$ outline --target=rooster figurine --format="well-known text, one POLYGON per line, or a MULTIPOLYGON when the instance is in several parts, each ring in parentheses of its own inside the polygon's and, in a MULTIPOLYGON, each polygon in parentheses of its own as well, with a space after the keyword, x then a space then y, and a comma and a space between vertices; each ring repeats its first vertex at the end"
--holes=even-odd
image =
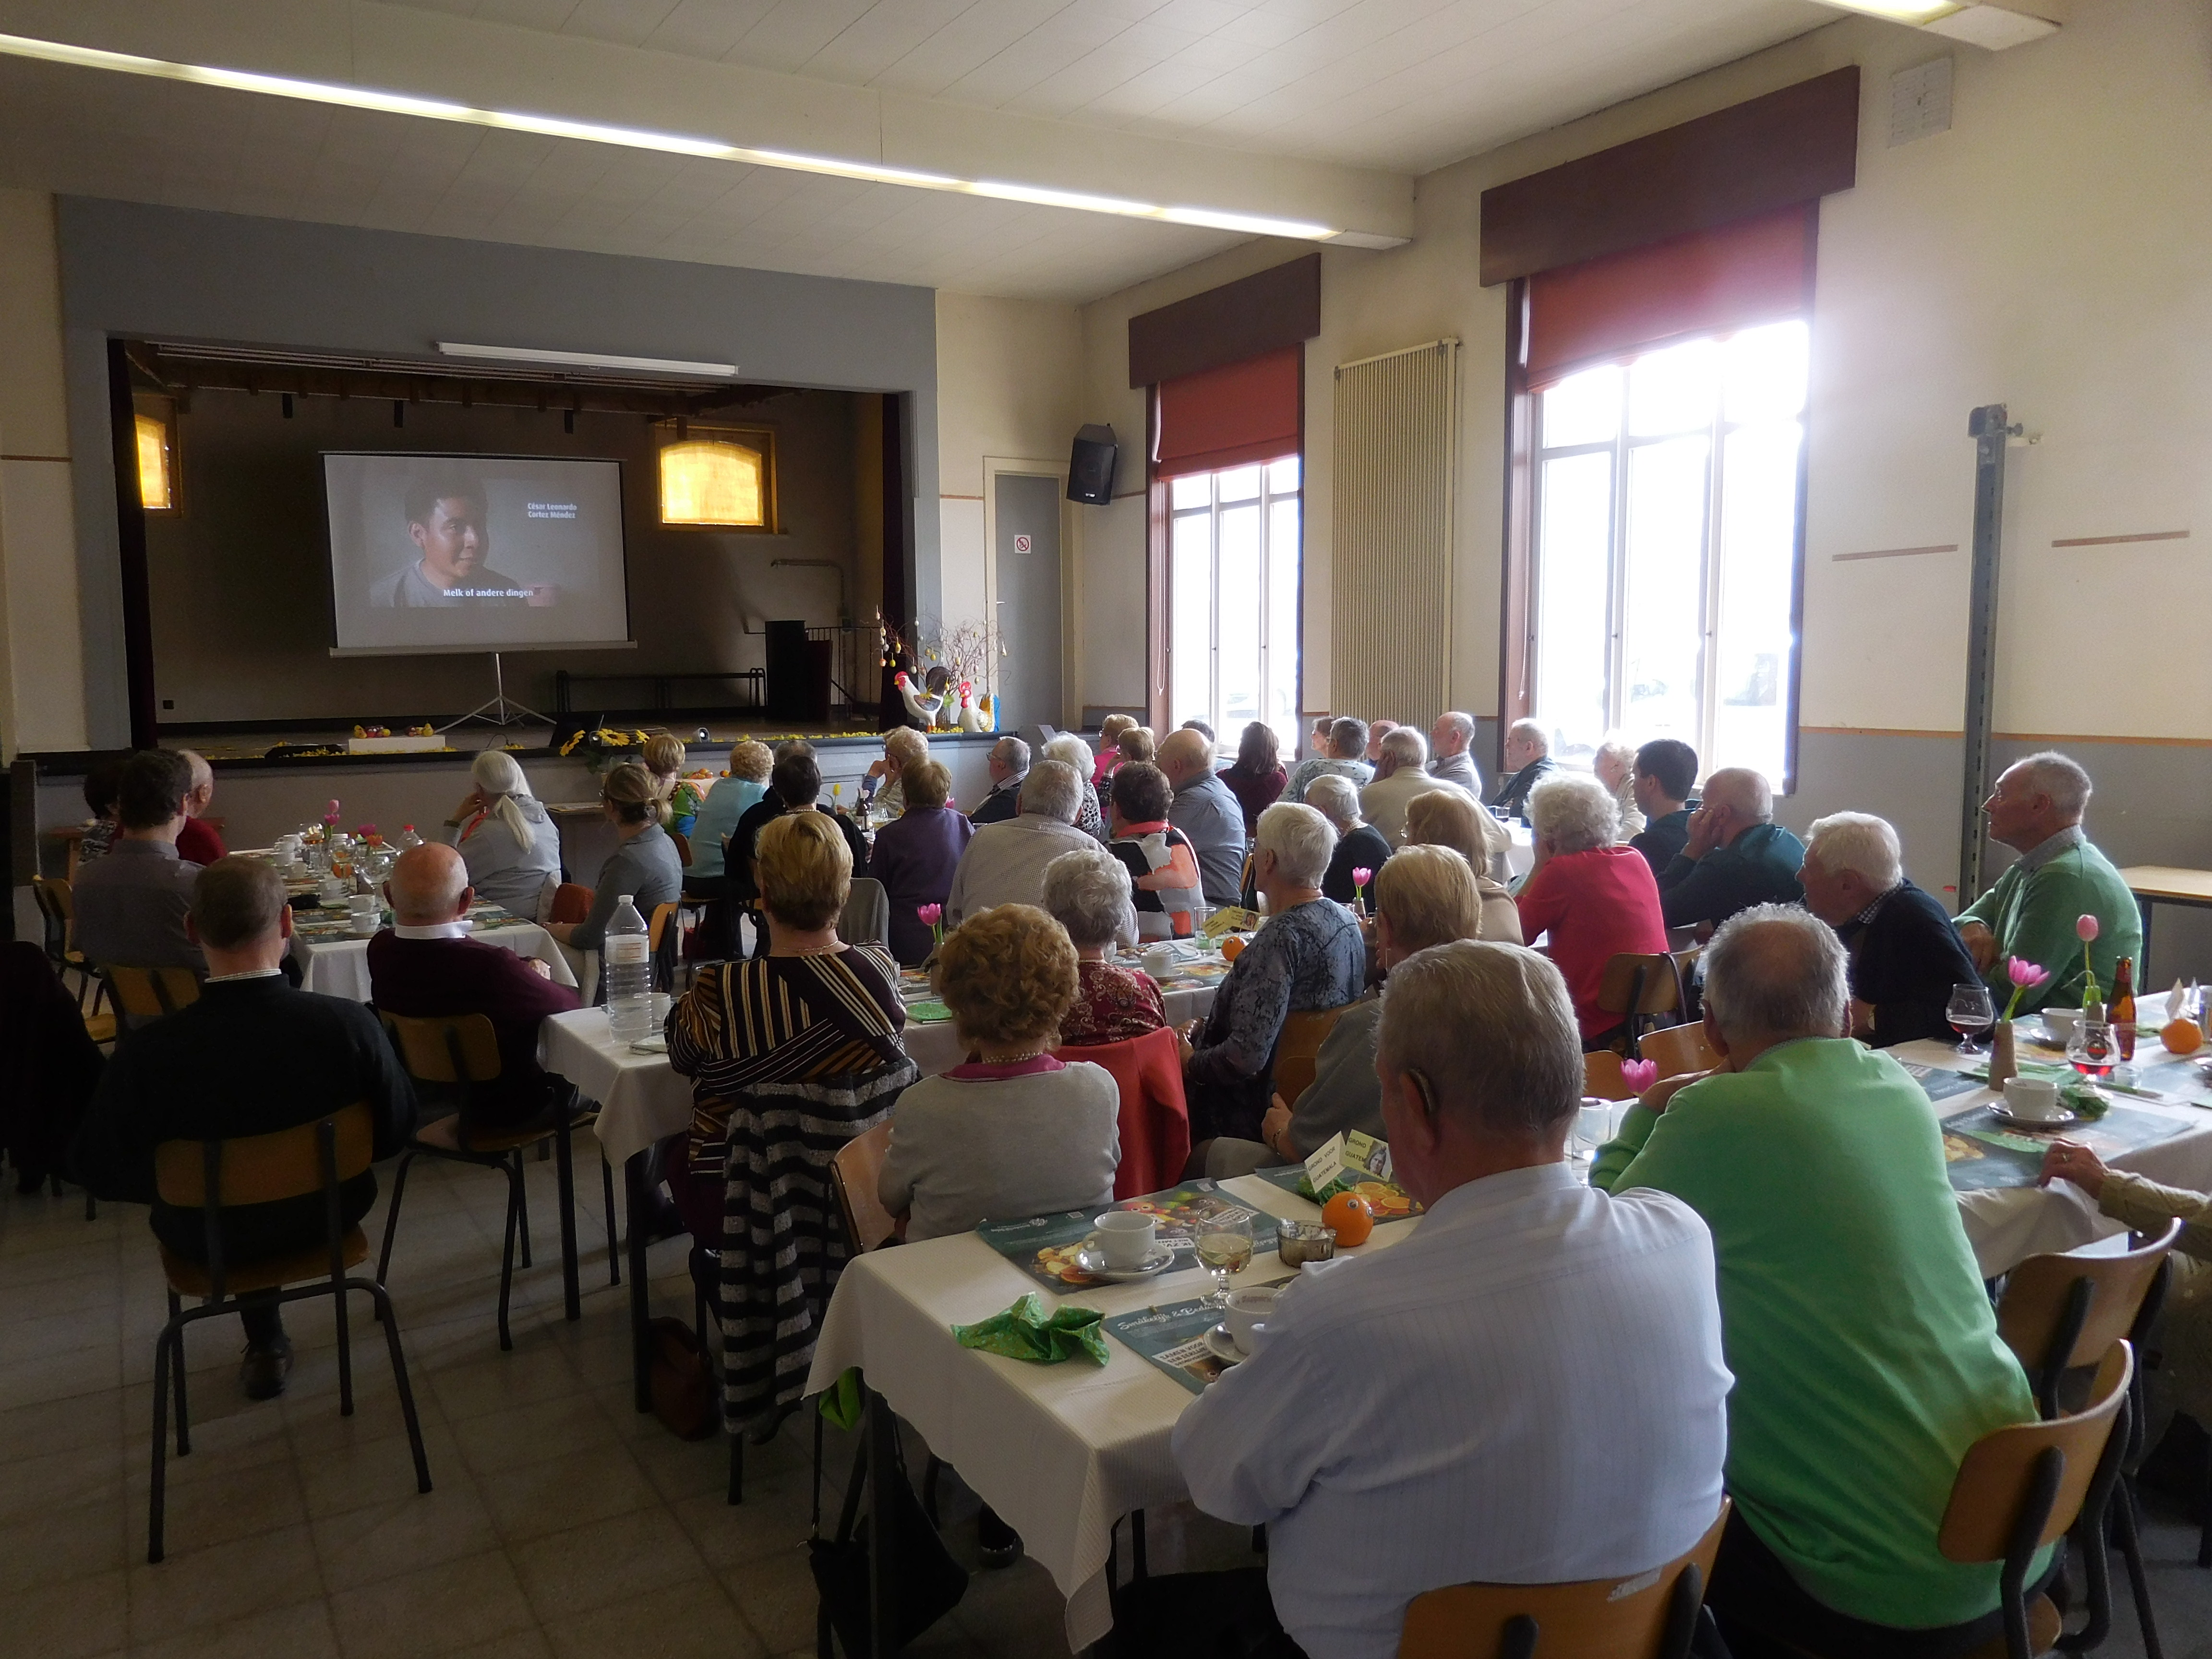
POLYGON ((946 696, 944 692, 927 693, 919 690, 907 673, 902 670, 895 677, 895 683, 908 714, 926 731, 934 724, 936 717, 945 703, 946 696))
POLYGON ((986 707, 989 700, 987 695, 981 704, 971 696, 972 682, 962 682, 957 719, 960 730, 971 733, 982 732, 992 729, 992 722, 986 707))

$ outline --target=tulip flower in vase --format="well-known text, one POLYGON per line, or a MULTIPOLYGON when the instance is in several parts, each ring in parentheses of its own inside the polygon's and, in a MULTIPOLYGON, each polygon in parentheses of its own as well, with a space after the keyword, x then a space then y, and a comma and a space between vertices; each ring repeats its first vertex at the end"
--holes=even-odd
POLYGON ((1374 872, 1370 867, 1355 867, 1351 872, 1355 888, 1355 907, 1358 915, 1364 920, 1371 915, 1368 890, 1373 879, 1374 872))
POLYGON ((2007 965, 2007 975, 2014 988, 2002 1018, 1997 1023, 1992 1036, 1991 1053, 1987 1073, 1988 1087, 1999 1091, 2018 1073, 2013 1021, 2023 994, 2051 981, 2051 971, 2023 958, 2009 957, 2007 965))
POLYGON ((916 908, 917 919, 932 929, 933 940, 933 957, 941 950, 945 937, 943 923, 943 904, 932 903, 916 908))
POLYGON ((2102 1016, 2089 1014, 2087 1011, 2093 1006, 2102 1009, 2103 997, 2091 963, 2090 947, 2099 936, 2101 928, 2099 918, 2093 914, 2084 913, 2077 918, 2076 933, 2083 945, 2084 975, 2082 1001, 2085 1018, 2097 1018, 2102 1016))

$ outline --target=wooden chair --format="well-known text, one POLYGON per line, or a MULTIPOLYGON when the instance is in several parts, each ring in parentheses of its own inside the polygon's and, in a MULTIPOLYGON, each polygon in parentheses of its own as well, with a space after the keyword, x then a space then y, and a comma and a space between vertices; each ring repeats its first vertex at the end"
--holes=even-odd
POLYGON ((1277 1041, 1271 1072, 1273 1091, 1291 1106, 1315 1079, 1318 1051, 1347 1006, 1288 1014, 1277 1041))
MULTIPOLYGON (((562 1263, 567 1318, 580 1318, 574 1249, 572 1133, 575 1122, 464 1135, 461 1113, 422 1126, 410 1137, 397 1164, 378 1267, 380 1285, 387 1275, 410 1167, 418 1155, 501 1170, 509 1188, 497 1316, 501 1350, 512 1351, 509 1310, 518 1237, 523 1267, 531 1267, 523 1150, 552 1140, 556 1150, 562 1207, 562 1263)), ((499 1080, 502 1066, 495 1027, 483 1014, 412 1018, 382 1011, 380 1018, 406 1070, 416 1082, 461 1091, 465 1107, 477 1090, 499 1080)), ((611 1170, 602 1162, 610 1260, 617 1251, 611 1170)))
POLYGON ((547 921, 553 923, 572 925, 584 921, 589 915, 594 896, 594 889, 576 884, 562 882, 555 890, 547 921))
POLYGON ((32 879, 34 898, 41 917, 45 952, 59 975, 77 975, 80 1006, 88 985, 94 989, 93 1012, 98 1013, 104 988, 96 977, 97 970, 75 945, 73 935, 74 915, 72 883, 34 874, 32 879))
POLYGON ((180 967, 141 968, 108 964, 99 970, 107 987, 110 999, 122 1018, 129 1023, 159 1018, 198 1001, 200 993, 200 979, 191 969, 180 967))
POLYGON ((684 832, 671 830, 666 832, 674 846, 682 867, 690 868, 693 860, 689 838, 684 832))
POLYGON ((876 1249, 896 1237, 896 1220, 882 1205, 878 1190, 878 1177, 891 1139, 891 1122, 888 1118, 849 1141, 836 1154, 830 1164, 830 1179, 850 1249, 856 1255, 876 1249))
POLYGON ((1659 1078, 1711 1069, 1720 1063, 1720 1056, 1714 1051, 1705 1036, 1702 1022, 1694 1022, 1645 1032, 1640 1041, 1641 1057, 1657 1063, 1659 1078))
POLYGON ((1683 1006, 1683 986, 1672 956, 1663 952, 1652 954, 1618 953, 1609 959, 1601 979, 1597 1000, 1600 1009, 1623 1018, 1631 1057, 1640 1057, 1639 1038, 1648 1024, 1665 1016, 1677 1014, 1683 1006))
POLYGON ((1531 1585, 1472 1583, 1431 1590, 1416 1598, 1407 1607, 1398 1650, 1399 1659, 1685 1659, 1696 1631, 1707 1583, 1731 1505, 1724 1497, 1717 1516, 1694 1547, 1672 1562, 1629 1578, 1531 1585))
POLYGON ((1583 1054, 1584 1076, 1583 1093, 1585 1097, 1616 1101, 1634 1098, 1638 1093, 1622 1079, 1622 1057, 1611 1050, 1598 1050, 1583 1054))
POLYGON ((368 1255, 367 1241, 359 1227, 344 1228, 340 1205, 341 1183, 368 1170, 373 1159, 374 1121, 368 1105, 356 1103, 316 1122, 270 1133, 223 1140, 164 1142, 155 1149, 155 1189, 164 1204, 204 1215, 206 1261, 184 1261, 163 1246, 160 1255, 167 1280, 169 1317, 156 1340, 148 1561, 163 1559, 167 1408, 173 1389, 178 1456, 191 1452, 183 1334, 189 1323, 238 1310, 246 1293, 272 1291, 277 1304, 328 1295, 334 1303, 342 1416, 354 1413, 347 1295, 356 1290, 370 1295, 382 1322, 421 1493, 433 1489, 392 1303, 382 1284, 346 1275, 368 1255), (289 1255, 234 1264, 226 1260, 220 1216, 226 1207, 270 1203, 319 1194, 324 1200, 325 1244, 289 1255), (202 1300, 188 1311, 180 1302, 188 1294, 202 1300))

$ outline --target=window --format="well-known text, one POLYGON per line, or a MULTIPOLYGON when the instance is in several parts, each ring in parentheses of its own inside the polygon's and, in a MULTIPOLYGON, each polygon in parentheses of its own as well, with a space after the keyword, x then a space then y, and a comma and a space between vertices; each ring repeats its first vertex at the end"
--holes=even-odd
POLYGON ((776 530, 774 433, 765 430, 717 432, 703 437, 686 437, 664 447, 659 453, 661 522, 667 526, 773 532, 776 530))
POLYGON ((143 406, 135 412, 133 422, 140 504, 149 514, 173 514, 179 511, 175 461, 174 428, 168 410, 150 413, 143 406))
POLYGON ((1259 719, 1275 727, 1285 756, 1298 754, 1298 648, 1301 542, 1300 459, 1295 455, 1268 462, 1168 479, 1170 514, 1170 723, 1198 717, 1212 726, 1225 750, 1233 750, 1243 725, 1259 719))
POLYGON ((1532 714, 1552 729, 1554 755, 1586 759, 1610 732, 1638 743, 1672 736, 1696 747, 1705 767, 1747 766, 1788 788, 1793 746, 1799 495, 1809 332, 1800 319, 1687 342, 1566 376, 1535 395, 1537 464, 1534 505, 1534 606, 1532 714))

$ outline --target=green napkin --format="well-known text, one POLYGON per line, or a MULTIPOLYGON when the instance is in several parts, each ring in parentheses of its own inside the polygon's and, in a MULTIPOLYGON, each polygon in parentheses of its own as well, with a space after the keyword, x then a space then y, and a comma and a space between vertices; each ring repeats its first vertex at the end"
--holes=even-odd
POLYGON ((909 1018, 918 1023, 945 1023, 953 1018, 950 1007, 941 1001, 924 1000, 907 1004, 906 1012, 909 1018))
POLYGON ((1030 1291, 1004 1311, 976 1323, 951 1328, 959 1345, 1037 1364, 1056 1364, 1081 1353, 1102 1367, 1109 1362, 1109 1353, 1099 1310, 1065 1304, 1048 1317, 1040 1293, 1030 1291))

